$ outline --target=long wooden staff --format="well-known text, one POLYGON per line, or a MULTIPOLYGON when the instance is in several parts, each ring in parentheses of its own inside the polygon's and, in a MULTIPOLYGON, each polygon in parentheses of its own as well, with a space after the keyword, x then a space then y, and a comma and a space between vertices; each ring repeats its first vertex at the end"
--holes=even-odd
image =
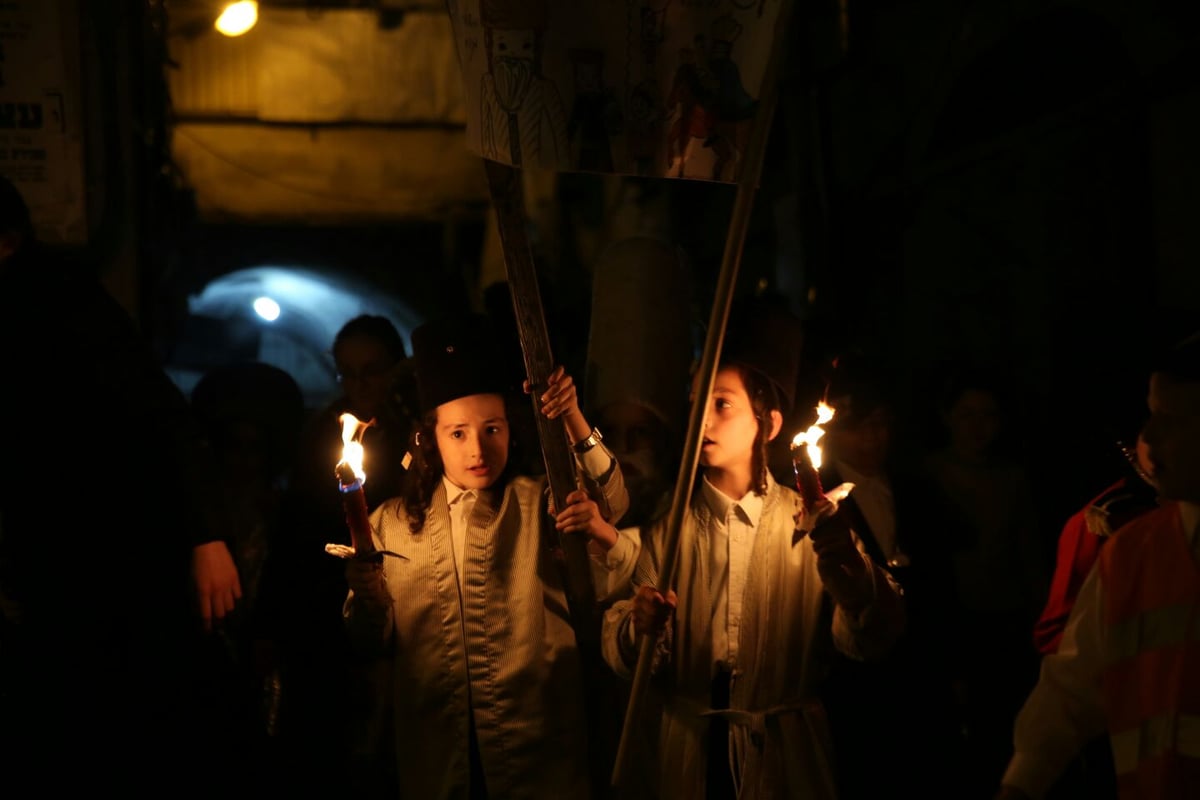
MULTIPOLYGON (((657 587, 664 592, 671 587, 677 559, 682 522, 697 471, 704 419, 716 372, 742 253, 776 103, 777 85, 793 8, 794 0, 782 0, 760 92, 760 102, 739 177, 701 363, 697 375, 699 380, 690 412, 688 434, 666 526, 661 571, 657 579, 657 587)), ((623 785, 630 756, 629 746, 639 725, 651 671, 655 642, 651 636, 640 636, 639 653, 611 781, 614 788, 623 785)))
MULTIPOLYGON (((520 170, 489 159, 483 159, 491 195, 496 212, 507 277, 534 407, 534 414, 549 485, 556 509, 565 509, 565 497, 576 488, 575 462, 561 420, 550 420, 541 413, 541 395, 546 391, 548 378, 555 366, 549 340, 531 247, 527 235, 520 170)), ((564 571, 565 594, 578 645, 585 650, 598 650, 600 623, 599 610, 593 587, 585 537, 577 535, 559 536, 559 543, 565 556, 564 571)))

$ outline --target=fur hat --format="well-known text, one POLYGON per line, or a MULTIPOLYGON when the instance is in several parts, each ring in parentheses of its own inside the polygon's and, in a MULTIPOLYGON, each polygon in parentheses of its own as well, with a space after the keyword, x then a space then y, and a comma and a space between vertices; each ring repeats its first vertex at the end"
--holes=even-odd
POLYGON ((442 404, 468 395, 507 392, 512 388, 503 368, 504 361, 497 345, 495 332, 486 316, 474 312, 431 321, 416 328, 411 336, 415 374, 422 414, 432 411, 442 404))
POLYGON ((803 342, 803 327, 801 321, 787 309, 781 300, 753 297, 742 301, 731 310, 720 360, 721 365, 737 365, 753 370, 769 380, 779 393, 782 414, 787 415, 793 408, 799 380, 799 371, 803 342))

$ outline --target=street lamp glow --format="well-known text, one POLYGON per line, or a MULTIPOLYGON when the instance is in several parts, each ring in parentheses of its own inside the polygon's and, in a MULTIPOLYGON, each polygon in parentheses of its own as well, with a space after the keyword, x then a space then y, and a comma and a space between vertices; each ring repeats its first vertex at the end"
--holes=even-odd
POLYGON ((280 307, 278 303, 271 298, 263 296, 256 299, 253 303, 253 307, 257 314, 263 319, 269 322, 276 320, 280 314, 280 307))
POLYGON ((253 28, 256 23, 258 15, 258 3, 254 0, 241 0, 227 4, 215 23, 216 31, 230 37, 240 36, 253 28))

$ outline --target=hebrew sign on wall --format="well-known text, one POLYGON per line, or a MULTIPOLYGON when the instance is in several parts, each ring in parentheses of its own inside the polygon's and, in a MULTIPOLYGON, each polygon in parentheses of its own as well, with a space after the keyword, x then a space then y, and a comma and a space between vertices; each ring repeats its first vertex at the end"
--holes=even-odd
POLYGON ((467 100, 467 142, 483 157, 520 167, 736 182, 755 114, 781 0, 458 0, 448 0, 467 100))
POLYGON ((74 4, 64 4, 56 0, 14 0, 0 4, 0 172, 16 185, 29 205, 36 229, 44 240, 66 244, 84 244, 87 238, 82 135, 78 76, 79 48, 74 4))

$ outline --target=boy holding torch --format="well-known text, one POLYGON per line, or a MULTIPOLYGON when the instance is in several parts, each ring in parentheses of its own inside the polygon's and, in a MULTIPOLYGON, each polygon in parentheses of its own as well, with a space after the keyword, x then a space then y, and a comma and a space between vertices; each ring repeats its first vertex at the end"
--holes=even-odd
MULTIPOLYGON (((369 516, 379 553, 374 559, 348 558, 345 573, 351 590, 343 608, 349 633, 363 652, 382 652, 391 658, 397 767, 402 797, 428 798, 561 797, 583 800, 589 796, 585 716, 579 654, 555 551, 556 530, 593 536, 601 525, 616 534, 583 490, 567 495, 568 507, 548 520, 544 480, 514 474, 505 377, 490 326, 480 314, 430 323, 413 331, 412 339, 422 417, 414 439, 414 457, 401 496, 385 502, 369 516)), ((561 419, 579 468, 596 483, 616 521, 629 506, 619 466, 580 412, 574 381, 559 368, 551 373, 540 410, 552 419, 561 419)))
POLYGON ((817 693, 830 647, 860 659, 884 653, 903 629, 904 611, 897 585, 865 555, 855 535, 836 513, 836 504, 822 497, 815 508, 806 508, 796 490, 776 482, 767 468, 767 444, 778 435, 796 389, 801 328, 798 319, 781 309, 751 305, 732 318, 706 411, 698 481, 685 516, 673 586, 656 586, 665 535, 661 522, 647 535, 634 579, 635 597, 615 604, 605 616, 604 655, 616 672, 628 676, 638 656, 638 636, 658 637, 656 684, 664 692, 659 783, 662 798, 781 796, 835 798, 829 733, 817 693))

